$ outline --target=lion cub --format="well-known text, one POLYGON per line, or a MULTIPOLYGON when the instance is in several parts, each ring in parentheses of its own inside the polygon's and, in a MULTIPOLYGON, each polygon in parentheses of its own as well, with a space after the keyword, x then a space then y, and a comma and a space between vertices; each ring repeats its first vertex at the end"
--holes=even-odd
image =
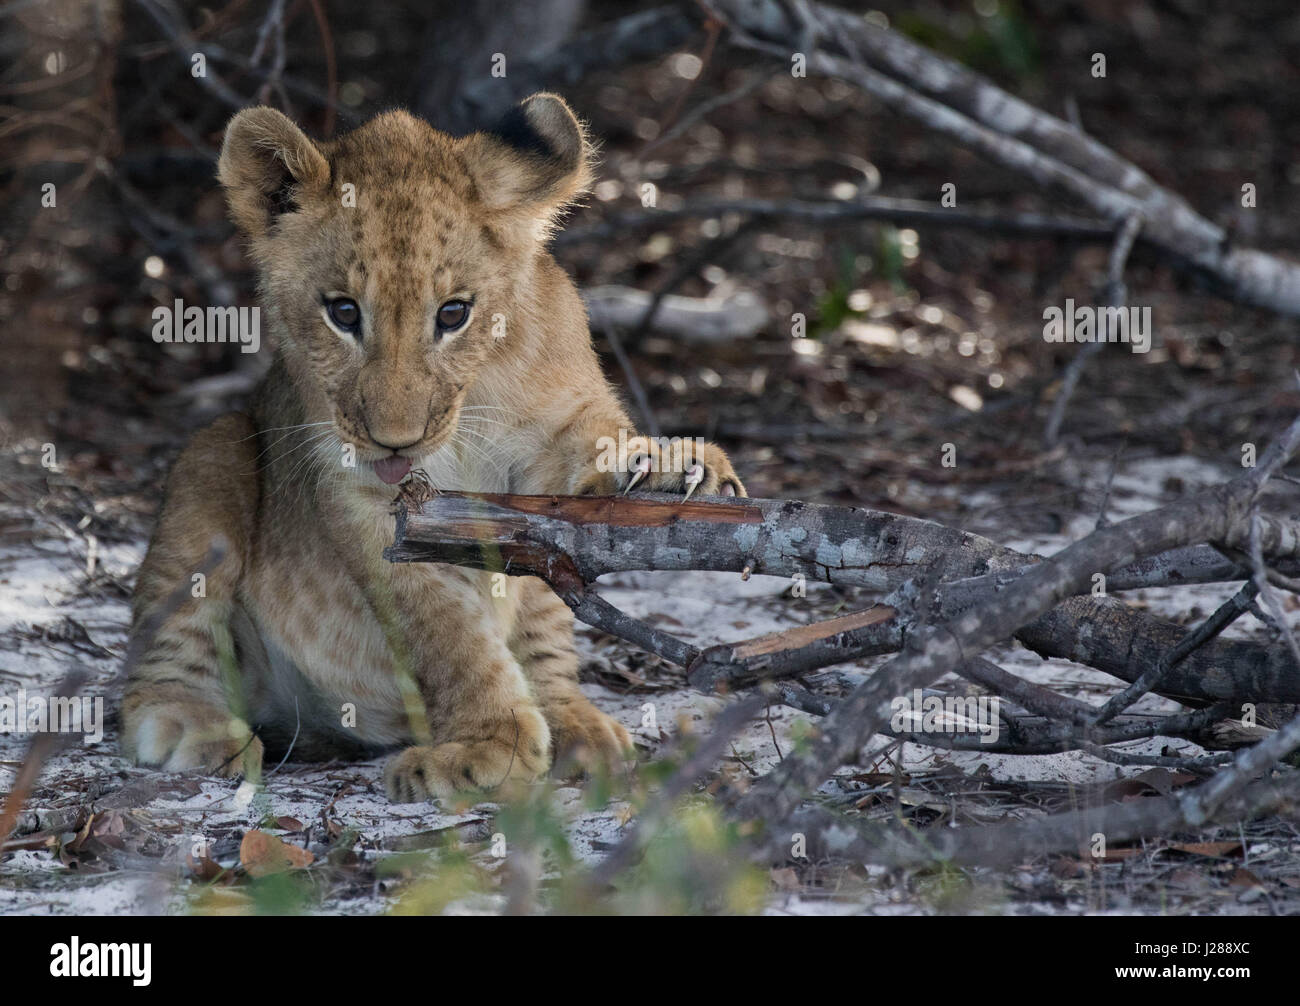
POLYGON ((388 564, 380 555, 394 537, 393 498, 407 473, 421 468, 437 488, 537 494, 610 494, 628 486, 667 492, 746 493, 724 452, 710 444, 689 472, 602 471, 596 443, 631 426, 594 354, 579 293, 546 249, 553 223, 591 180, 591 148, 583 128, 560 97, 538 93, 513 110, 496 130, 453 139, 402 111, 386 112, 339 140, 317 143, 269 107, 244 110, 228 124, 218 174, 260 274, 261 303, 276 356, 249 412, 227 414, 192 438, 168 478, 158 525, 137 579, 132 633, 142 655, 131 669, 122 708, 123 748, 141 763, 224 774, 255 770, 267 741, 306 757, 367 753, 408 744, 385 768, 389 797, 409 802, 541 776, 560 755, 617 766, 632 750, 627 731, 579 691, 570 612, 540 580, 509 577, 506 597, 493 596, 491 573, 431 564, 388 564))

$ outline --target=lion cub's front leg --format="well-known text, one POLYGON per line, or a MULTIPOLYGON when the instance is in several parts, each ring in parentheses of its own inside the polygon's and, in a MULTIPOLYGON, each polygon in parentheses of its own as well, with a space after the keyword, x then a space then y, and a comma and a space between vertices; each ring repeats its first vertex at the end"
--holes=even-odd
POLYGON ((551 731, 553 757, 557 774, 568 775, 572 770, 616 772, 635 757, 631 737, 621 723, 594 706, 581 691, 578 680, 578 657, 574 648, 572 612, 542 580, 525 578, 518 584, 519 604, 509 646, 518 658, 551 731))
MULTIPOLYGON (((255 435, 251 421, 241 413, 224 416, 196 435, 180 456, 169 477, 158 524, 137 578, 132 625, 132 648, 140 651, 128 677, 122 704, 122 745, 126 754, 137 762, 175 771, 196 769, 219 775, 253 774, 260 766, 263 748, 240 714, 240 678, 224 679, 222 643, 229 641, 239 585, 246 563, 251 524, 257 500, 255 435), (221 559, 204 572, 204 564, 215 557, 219 549, 221 559)), ((228 650, 223 659, 234 660, 228 650)))
POLYGON ((395 592, 411 649, 412 671, 425 705, 431 742, 407 748, 387 763, 384 775, 386 793, 396 802, 422 801, 468 790, 492 790, 510 783, 528 783, 542 776, 550 766, 551 731, 530 690, 522 669, 508 647, 475 583, 475 575, 440 566, 436 571, 398 568, 396 577, 425 578, 423 583, 409 583, 395 592))

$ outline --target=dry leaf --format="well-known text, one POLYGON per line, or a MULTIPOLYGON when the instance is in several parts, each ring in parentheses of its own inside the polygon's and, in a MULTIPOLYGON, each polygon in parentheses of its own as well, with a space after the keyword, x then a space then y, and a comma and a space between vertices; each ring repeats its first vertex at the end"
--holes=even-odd
POLYGON ((211 859, 205 856, 197 860, 191 855, 187 854, 186 858, 187 866, 196 879, 204 881, 212 881, 222 873, 222 867, 211 859))
POLYGON ((1193 842, 1176 842, 1170 843, 1165 847, 1171 850, 1190 854, 1211 857, 1221 857, 1231 855, 1241 851, 1242 845, 1240 841, 1225 841, 1193 842))
POLYGON ((254 829, 245 833, 240 845, 240 863, 251 876, 258 877, 307 866, 315 859, 312 853, 259 830, 254 829))
POLYGON ((66 847, 69 851, 78 852, 81 848, 90 834, 92 825, 97 815, 91 814, 87 819, 83 827, 76 833, 75 838, 66 843, 66 847))
POLYGON ((1142 854, 1146 851, 1140 847, 1107 847, 1103 856, 1094 856, 1088 846, 1080 846, 1080 858, 1086 862, 1120 862, 1142 854))
POLYGON ((1162 768, 1154 767, 1136 775, 1115 780, 1102 786, 1102 798, 1121 802, 1132 799, 1144 797, 1153 792, 1166 797, 1176 788, 1193 781, 1198 777, 1189 773, 1172 771, 1162 768))

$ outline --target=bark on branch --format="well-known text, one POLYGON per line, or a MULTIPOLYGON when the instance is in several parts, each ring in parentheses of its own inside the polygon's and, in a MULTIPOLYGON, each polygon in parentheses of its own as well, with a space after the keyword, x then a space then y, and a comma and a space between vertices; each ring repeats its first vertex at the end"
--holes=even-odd
MULTIPOLYGON (((585 623, 626 639, 688 669, 690 684, 704 691, 732 690, 822 667, 899 650, 926 615, 951 619, 1018 581, 1038 560, 974 535, 915 518, 857 508, 767 500, 682 501, 679 497, 580 498, 485 495, 445 492, 413 509, 399 506, 396 541, 384 554, 389 560, 444 562, 543 578, 585 623), (591 587, 600 576, 621 571, 688 569, 759 573, 867 588, 887 595, 873 608, 758 638, 700 648, 631 617, 604 601, 591 587), (922 577, 934 586, 935 597, 928 613, 916 585, 922 577)), ((1069 658, 1132 682, 1188 632, 1104 597, 1077 597, 1016 629, 1017 638, 1043 655, 1069 658)), ((1275 702, 1300 701, 1300 669, 1285 651, 1213 639, 1161 676, 1160 694, 1206 704, 1237 698, 1275 702)), ((1250 574, 1206 545, 1144 557, 1117 571, 1106 570, 1109 590, 1247 579, 1250 574)))

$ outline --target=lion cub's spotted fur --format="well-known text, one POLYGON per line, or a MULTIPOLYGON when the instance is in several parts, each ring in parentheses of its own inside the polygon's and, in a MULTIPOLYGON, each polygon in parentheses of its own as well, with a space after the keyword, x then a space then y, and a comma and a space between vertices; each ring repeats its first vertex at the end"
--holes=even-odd
MULTIPOLYGON (((277 352, 250 412, 227 414, 193 438, 170 474, 156 532, 137 580, 133 628, 144 654, 131 670, 122 714, 125 750, 142 763, 237 774, 262 757, 264 738, 308 757, 409 745, 388 764, 385 781, 393 799, 410 800, 537 777, 568 750, 616 765, 630 750, 629 734, 580 694, 570 613, 540 580, 507 578, 507 597, 493 597, 491 573, 427 564, 390 565, 380 555, 394 535, 394 487, 381 481, 372 464, 398 449, 439 488, 526 493, 608 493, 625 487, 628 474, 598 471, 596 441, 630 425, 593 352, 581 298, 544 247, 552 223, 590 181, 590 147, 582 128, 560 98, 539 94, 520 105, 496 131, 452 139, 402 111, 387 112, 335 142, 314 143, 278 111, 259 107, 237 114, 227 131, 218 174, 259 271, 263 312, 277 352), (326 323, 324 300, 344 293, 358 302, 363 320, 358 339, 326 323), (473 302, 466 327, 439 338, 434 314, 449 298, 473 302), (225 551, 198 592, 184 589, 215 546, 225 551)), ((723 453, 708 444, 700 492, 745 491, 723 453)), ((683 475, 657 471, 641 483, 646 489, 685 492, 683 475)))

